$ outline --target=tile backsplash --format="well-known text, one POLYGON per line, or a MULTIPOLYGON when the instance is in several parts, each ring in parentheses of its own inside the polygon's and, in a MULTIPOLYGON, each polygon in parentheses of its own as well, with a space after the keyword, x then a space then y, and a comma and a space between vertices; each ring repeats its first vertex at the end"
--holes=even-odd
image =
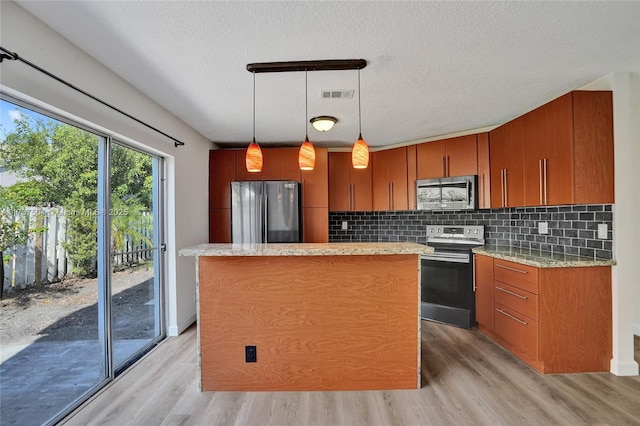
POLYGON ((612 230, 613 206, 609 204, 603 205, 583 205, 540 207, 522 207, 482 210, 471 212, 458 211, 452 212, 398 211, 370 212, 329 212, 329 241, 335 242, 409 242, 426 243, 426 225, 485 225, 485 243, 493 245, 508 245, 559 253, 574 254, 602 259, 611 259, 613 251, 612 230), (608 232, 607 239, 597 239, 598 224, 607 224, 608 232), (542 235, 538 233, 538 222, 548 222, 548 234, 542 235), (347 229, 343 231, 342 226, 343 221, 347 221, 347 229))

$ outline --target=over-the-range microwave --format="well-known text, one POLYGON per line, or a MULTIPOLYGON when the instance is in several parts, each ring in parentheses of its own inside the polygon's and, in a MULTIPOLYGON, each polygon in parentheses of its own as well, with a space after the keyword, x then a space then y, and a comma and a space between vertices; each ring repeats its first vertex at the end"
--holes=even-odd
POLYGON ((477 175, 464 176, 417 180, 416 183, 417 210, 443 211, 450 210, 473 210, 477 209, 477 198, 476 194, 477 186, 477 175))

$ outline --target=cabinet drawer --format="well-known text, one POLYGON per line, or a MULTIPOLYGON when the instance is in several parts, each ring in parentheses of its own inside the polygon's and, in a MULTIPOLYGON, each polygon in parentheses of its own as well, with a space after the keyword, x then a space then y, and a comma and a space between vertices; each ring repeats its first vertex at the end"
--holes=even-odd
POLYGON ((501 282, 494 281, 494 298, 495 302, 514 310, 528 317, 529 319, 538 320, 538 295, 528 292, 516 287, 511 286, 501 282))
POLYGON ((501 282, 514 286, 535 294, 538 294, 538 268, 533 267, 521 264, 498 259, 494 259, 494 279, 501 282))
POLYGON ((516 355, 528 361, 538 359, 538 322, 530 319, 515 311, 503 305, 496 303, 494 326, 495 334, 504 340, 510 347, 516 355))

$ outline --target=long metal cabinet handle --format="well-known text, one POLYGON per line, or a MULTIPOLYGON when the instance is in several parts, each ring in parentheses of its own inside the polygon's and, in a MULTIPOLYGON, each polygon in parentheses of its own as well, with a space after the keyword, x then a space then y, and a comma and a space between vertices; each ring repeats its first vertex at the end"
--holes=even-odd
POLYGON ((388 209, 392 209, 391 194, 391 182, 388 182, 387 187, 388 197, 387 195, 388 201, 388 209))
POLYGON ((443 177, 446 177, 446 156, 443 156, 442 159, 442 173, 443 177))
POLYGON ((529 324, 525 321, 521 320, 518 318, 509 314, 506 312, 502 310, 497 308, 496 311, 518 322, 524 325, 528 325, 529 324))
POLYGON ((526 300, 529 298, 526 296, 524 296, 517 293, 513 292, 501 287, 496 287, 496 289, 524 300, 526 300))
POLYGON ((542 160, 539 160, 539 202, 541 205, 544 204, 543 197, 543 173, 542 168, 543 168, 542 164, 542 160))
POLYGON ((351 192, 352 196, 352 210, 356 210, 355 190, 355 184, 351 184, 351 188, 352 188, 351 192))
POLYGON ((510 267, 500 264, 496 264, 495 266, 512 271, 524 274, 528 274, 528 272, 526 271, 510 267))
POLYGON ((544 204, 546 205, 548 204, 547 195, 547 188, 548 190, 547 181, 547 158, 543 159, 543 167, 544 187, 544 204))
POLYGON ((509 206, 508 205, 508 169, 505 169, 504 172, 505 178, 504 176, 505 188, 505 207, 509 206))
POLYGON ((500 207, 504 207, 504 184, 503 173, 503 169, 501 169, 500 171, 501 195, 501 203, 500 207))
POLYGON ((391 209, 393 210, 395 209, 394 202, 394 183, 392 182, 390 182, 391 194, 391 209))
POLYGON ((447 160, 446 175, 448 178, 450 175, 450 156, 447 156, 447 160))

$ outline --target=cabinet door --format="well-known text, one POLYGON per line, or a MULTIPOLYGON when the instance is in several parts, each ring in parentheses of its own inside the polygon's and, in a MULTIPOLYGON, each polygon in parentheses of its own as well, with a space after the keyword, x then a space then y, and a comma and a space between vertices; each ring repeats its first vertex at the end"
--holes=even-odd
POLYGON ((493 259, 487 256, 475 255, 475 276, 476 320, 478 324, 491 333, 494 331, 494 296, 493 273, 493 259))
POLYGON ((482 133, 477 135, 477 158, 478 180, 478 207, 481 209, 486 209, 491 208, 491 190, 490 185, 491 181, 490 176, 489 137, 489 133, 482 133))
POLYGON ((612 91, 575 91, 573 95, 573 136, 575 184, 575 196, 573 202, 578 204, 595 203, 614 203, 614 159, 612 91))
POLYGON ((236 150, 211 150, 209 153, 209 208, 231 208, 230 183, 235 179, 236 165, 236 150))
POLYGON ((391 210, 392 200, 391 202, 390 160, 389 151, 380 151, 371 153, 372 185, 372 198, 373 210, 382 211, 391 210))
POLYGON ((220 209, 209 209, 209 243, 231 243, 231 209, 227 208, 222 208, 220 209))
POLYGON ((507 145, 506 130, 505 124, 489 132, 490 166, 491 208, 499 208, 504 207, 504 170, 506 167, 507 145))
POLYGON ((301 171, 302 190, 303 192, 302 207, 319 207, 328 208, 328 153, 326 148, 315 148, 316 156, 316 160, 314 170, 308 171, 301 171))
POLYGON ((543 106, 528 113, 523 116, 523 151, 524 195, 524 205, 530 206, 545 205, 544 180, 544 163, 546 156, 545 106, 543 106))
POLYGON ((506 206, 511 207, 524 206, 524 185, 523 162, 523 118, 519 117, 506 124, 507 142, 506 171, 505 185, 506 199, 506 206))
POLYGON ((371 166, 365 169, 356 169, 352 168, 350 157, 350 152, 349 155, 349 168, 351 172, 352 193, 351 192, 353 211, 371 211, 373 207, 372 200, 372 170, 371 166))
POLYGON ((324 243, 328 242, 328 216, 329 218, 328 208, 323 208, 307 207, 303 209, 303 242, 308 243, 324 243))
POLYGON ((477 137, 476 134, 448 139, 446 141, 446 176, 455 176, 474 175, 478 174, 477 165, 477 137))
POLYGON ((417 146, 417 179, 437 178, 445 176, 446 162, 446 143, 445 139, 440 141, 430 142, 419 144, 417 146))
MULTIPOLYGON (((568 204, 575 202, 573 190, 574 186, 573 165, 572 155, 573 151, 573 124, 571 94, 567 94, 549 103, 544 106, 545 116, 545 162, 544 167, 545 179, 544 184, 546 205, 568 204)), ((591 168, 589 174, 593 175, 591 168)))
POLYGON ((263 155, 263 167, 261 172, 251 173, 246 170, 246 165, 245 161, 246 149, 239 151, 236 160, 236 165, 237 180, 289 180, 300 181, 300 173, 298 161, 298 148, 267 148, 261 147, 263 155))
POLYGON ((352 209, 351 192, 352 192, 351 181, 351 171, 352 167, 351 160, 351 153, 343 152, 332 152, 328 154, 329 193, 329 211, 348 211, 352 209))
POLYGON ((390 208, 393 210, 407 210, 409 207, 408 201, 407 172, 407 149, 404 147, 388 150, 387 152, 389 164, 389 176, 391 195, 390 193, 391 204, 390 208))

